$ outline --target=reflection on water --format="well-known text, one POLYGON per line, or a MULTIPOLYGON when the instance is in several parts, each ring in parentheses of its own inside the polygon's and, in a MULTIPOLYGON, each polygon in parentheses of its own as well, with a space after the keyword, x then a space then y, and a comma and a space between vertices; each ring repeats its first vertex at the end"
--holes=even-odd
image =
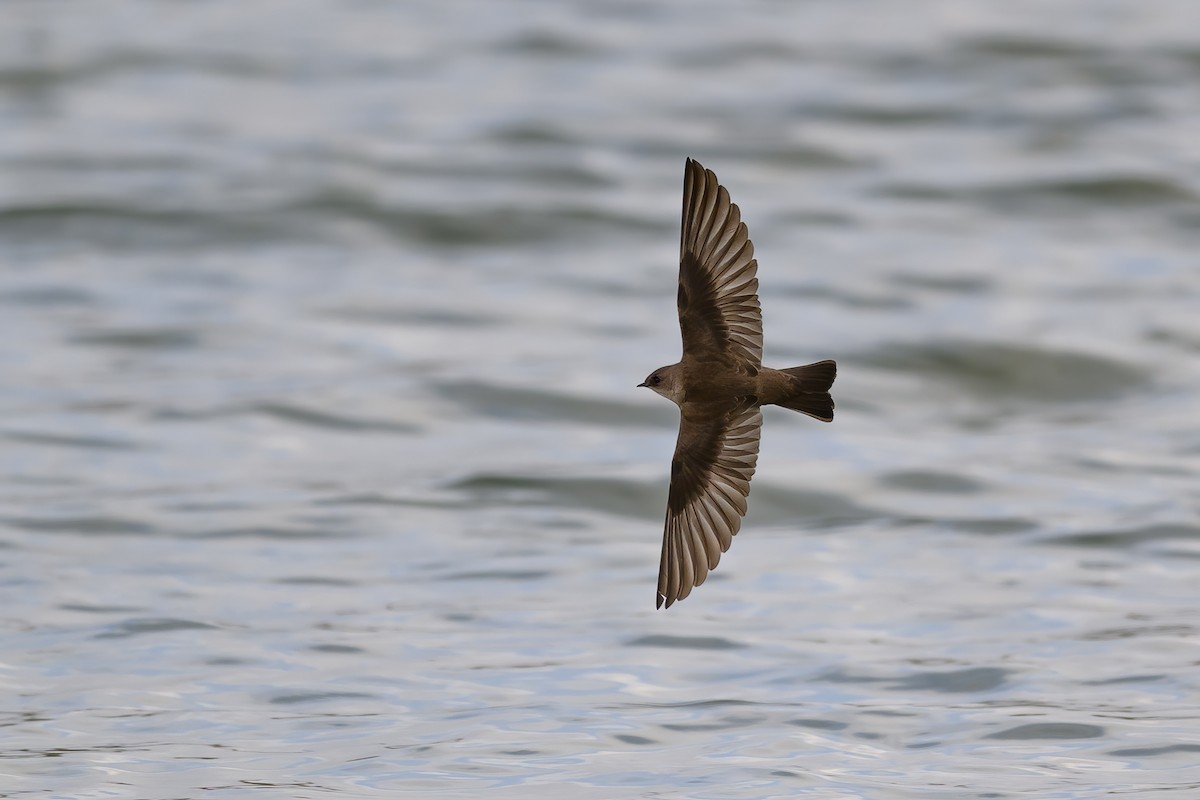
POLYGON ((1191 3, 926 3, 919 14, 881 3, 723 6, 524 5, 98 2, 78 9, 32 0, 7 6, 0 32, 0 366, 0 575, 5 795, 243 797, 250 788, 286 796, 562 797, 762 798, 1095 797, 1115 788, 1191 800, 1199 783, 1195 659, 1200 432, 1195 419, 1200 184, 1196 181, 1200 16, 1191 3), (771 409, 745 529, 699 595, 663 614, 652 608, 675 410, 633 386, 679 350, 673 299, 683 157, 714 168, 742 208, 760 259, 768 364, 839 360, 838 422, 819 427, 771 409))

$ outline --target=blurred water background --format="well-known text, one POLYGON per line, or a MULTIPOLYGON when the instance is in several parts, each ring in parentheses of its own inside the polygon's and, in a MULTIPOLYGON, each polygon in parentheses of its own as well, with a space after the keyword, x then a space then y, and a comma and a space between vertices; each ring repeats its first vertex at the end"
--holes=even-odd
POLYGON ((566 2, 9 0, 0 26, 0 797, 377 798, 1093 798, 1104 795, 1200 797, 1200 370, 1200 8, 1192 0, 1021 2, 566 2), (838 359, 835 424, 768 411, 749 517, 718 571, 683 604, 655 613, 653 596, 676 410, 634 384, 679 353, 674 297, 683 158, 712 167, 741 206, 759 255, 769 365, 838 359))

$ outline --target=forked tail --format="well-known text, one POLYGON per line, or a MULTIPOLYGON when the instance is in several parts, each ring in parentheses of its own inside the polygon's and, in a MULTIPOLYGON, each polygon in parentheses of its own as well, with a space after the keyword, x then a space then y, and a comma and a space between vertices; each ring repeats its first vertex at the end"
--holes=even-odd
POLYGON ((796 380, 794 391, 776 404, 785 408, 798 411, 822 421, 829 422, 833 421, 835 405, 829 391, 837 375, 836 363, 830 359, 811 364, 780 370, 796 380))

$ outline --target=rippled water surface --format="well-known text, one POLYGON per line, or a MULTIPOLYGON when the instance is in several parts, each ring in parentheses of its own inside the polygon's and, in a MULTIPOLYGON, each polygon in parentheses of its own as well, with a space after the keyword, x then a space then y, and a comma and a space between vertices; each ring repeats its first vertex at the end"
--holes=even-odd
POLYGON ((24 1, 5 5, 0 52, 0 797, 868 798, 1200 797, 1200 370, 1200 7, 1189 1, 844 3, 224 2, 24 1), (769 410, 748 520, 718 571, 684 603, 656 613, 653 598, 676 411, 635 383, 679 354, 673 296, 683 158, 713 167, 741 206, 759 254, 769 364, 838 359, 835 424, 769 410))

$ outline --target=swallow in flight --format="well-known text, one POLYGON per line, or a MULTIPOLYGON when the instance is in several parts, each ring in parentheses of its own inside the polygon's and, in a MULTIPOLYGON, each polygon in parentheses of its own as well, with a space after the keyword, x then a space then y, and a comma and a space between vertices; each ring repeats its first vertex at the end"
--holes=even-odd
POLYGON ((654 370, 641 385, 673 401, 680 408, 680 425, 671 471, 656 598, 658 609, 683 599, 703 581, 729 547, 747 509, 749 485, 757 464, 763 405, 778 405, 829 423, 834 417, 834 403, 829 391, 836 377, 836 364, 831 359, 778 371, 761 365, 763 334, 753 247, 739 209, 714 174, 689 157, 685 165, 677 305, 682 337, 682 359, 677 363, 654 370))

